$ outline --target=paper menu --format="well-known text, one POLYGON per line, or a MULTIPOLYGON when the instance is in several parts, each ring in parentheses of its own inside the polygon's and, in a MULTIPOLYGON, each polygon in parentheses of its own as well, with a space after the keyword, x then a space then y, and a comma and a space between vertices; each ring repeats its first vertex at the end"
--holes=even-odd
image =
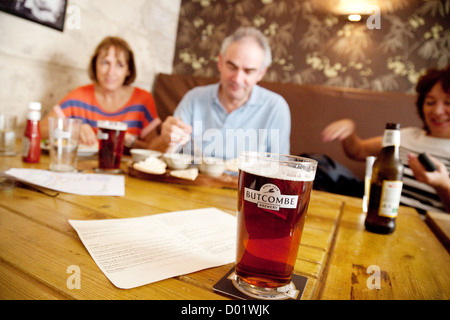
POLYGON ((78 173, 61 173, 38 169, 24 169, 13 168, 6 171, 5 173, 23 182, 57 191, 83 195, 116 196, 124 196, 125 192, 125 181, 124 176, 117 175, 78 173))
POLYGON ((108 279, 118 288, 128 289, 169 278, 233 262, 235 261, 236 217, 214 208, 180 211, 135 218, 96 220, 69 220, 93 259, 108 279))

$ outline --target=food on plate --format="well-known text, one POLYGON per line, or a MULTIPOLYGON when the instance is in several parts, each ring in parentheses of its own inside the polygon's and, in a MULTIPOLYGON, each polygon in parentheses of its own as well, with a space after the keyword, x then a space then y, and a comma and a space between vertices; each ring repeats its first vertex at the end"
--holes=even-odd
POLYGON ((158 157, 162 155, 162 153, 158 151, 146 149, 131 149, 130 152, 134 161, 136 162, 145 160, 146 159, 149 157, 158 157))
POLYGON ((98 144, 89 145, 80 143, 78 145, 78 150, 87 151, 97 152, 98 150, 98 144))
POLYGON ((174 176, 175 177, 183 179, 190 180, 194 181, 197 177, 198 175, 198 169, 196 168, 190 168, 192 169, 174 170, 170 171, 170 175, 174 176))
POLYGON ((167 153, 162 155, 162 157, 168 165, 170 169, 175 169, 175 170, 188 168, 191 165, 192 161, 192 156, 187 154, 169 153, 167 153))
POLYGON ((216 177, 218 177, 222 175, 225 169, 226 165, 224 161, 224 160, 211 157, 204 157, 199 165, 200 172, 201 172, 209 176, 216 177))
POLYGON ((133 164, 133 167, 137 170, 148 173, 153 174, 164 174, 166 171, 167 164, 162 160, 155 157, 149 157, 142 161, 137 162, 133 164))
POLYGON ((235 159, 231 159, 226 162, 226 169, 227 171, 238 172, 238 158, 233 158, 235 159))

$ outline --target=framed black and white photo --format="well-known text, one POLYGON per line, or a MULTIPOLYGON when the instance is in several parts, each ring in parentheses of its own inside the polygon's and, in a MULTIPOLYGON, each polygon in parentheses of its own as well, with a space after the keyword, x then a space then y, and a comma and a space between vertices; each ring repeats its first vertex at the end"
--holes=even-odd
POLYGON ((61 31, 63 31, 64 26, 65 14, 67 6, 67 0, 2 0, 0 3, 0 10, 14 15, 52 28, 61 31))

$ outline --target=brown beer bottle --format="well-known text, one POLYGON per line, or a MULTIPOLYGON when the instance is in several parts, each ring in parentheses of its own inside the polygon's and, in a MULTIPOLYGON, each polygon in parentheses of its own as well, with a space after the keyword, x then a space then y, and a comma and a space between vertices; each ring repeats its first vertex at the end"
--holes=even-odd
POLYGON ((399 206, 402 187, 403 171, 403 165, 399 157, 400 133, 400 125, 395 123, 387 123, 383 138, 382 149, 373 165, 368 210, 365 222, 365 226, 367 230, 372 232, 386 234, 392 233, 395 228, 395 222, 399 206))

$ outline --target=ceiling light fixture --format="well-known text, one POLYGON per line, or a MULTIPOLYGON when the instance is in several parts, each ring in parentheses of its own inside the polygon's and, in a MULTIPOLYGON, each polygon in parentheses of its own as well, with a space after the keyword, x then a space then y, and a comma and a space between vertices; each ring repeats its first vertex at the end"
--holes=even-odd
POLYGON ((348 20, 354 22, 360 21, 361 19, 361 15, 359 14, 351 14, 348 16, 348 20))

